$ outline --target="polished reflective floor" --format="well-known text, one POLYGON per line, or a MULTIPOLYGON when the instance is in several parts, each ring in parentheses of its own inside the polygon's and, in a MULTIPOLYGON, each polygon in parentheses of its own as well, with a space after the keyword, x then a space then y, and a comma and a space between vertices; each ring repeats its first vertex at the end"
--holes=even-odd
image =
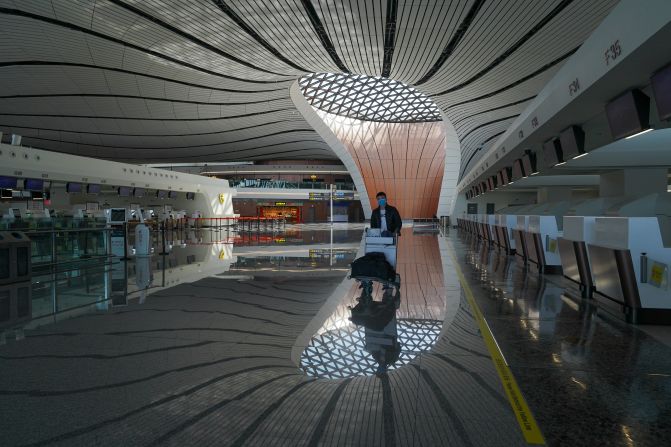
POLYGON ((397 248, 401 287, 386 289, 375 283, 371 298, 390 313, 382 328, 354 325, 349 318, 363 290, 348 276, 348 265, 362 254, 361 225, 298 225, 262 234, 222 235, 208 230, 171 242, 168 254, 81 268, 66 274, 45 273, 32 279, 32 317, 3 325, 0 343, 0 412, 3 445, 287 445, 511 446, 527 444, 456 271, 459 267, 549 445, 666 445, 670 439, 671 349, 638 329, 619 322, 587 303, 567 298, 562 278, 531 275, 518 263, 453 230, 445 236, 404 231, 397 248))
MULTIPOLYGON (((620 316, 610 314, 590 302, 568 297, 579 295, 567 280, 559 276, 541 276, 527 271, 514 256, 504 256, 472 237, 461 236, 457 243, 459 256, 469 281, 476 290, 476 298, 547 440, 550 445, 662 446, 671 443, 671 347, 648 335, 645 326, 635 327, 622 322, 620 316)), ((662 338, 668 338, 671 328, 659 327, 655 330, 662 338)))

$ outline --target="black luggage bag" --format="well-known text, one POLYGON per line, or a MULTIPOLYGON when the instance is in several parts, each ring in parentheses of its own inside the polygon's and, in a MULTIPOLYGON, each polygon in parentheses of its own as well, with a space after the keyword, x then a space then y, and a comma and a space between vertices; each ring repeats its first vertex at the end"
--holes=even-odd
POLYGON ((375 252, 371 252, 353 261, 351 265, 351 277, 355 278, 364 277, 376 278, 385 281, 395 282, 396 277, 396 273, 394 269, 385 258, 384 253, 375 252))

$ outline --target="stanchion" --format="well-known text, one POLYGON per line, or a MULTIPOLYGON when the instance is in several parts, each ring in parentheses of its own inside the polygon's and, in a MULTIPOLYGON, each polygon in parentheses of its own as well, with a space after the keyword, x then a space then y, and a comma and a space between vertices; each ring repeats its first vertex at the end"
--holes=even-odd
POLYGON ((161 230, 162 246, 162 250, 159 254, 163 256, 168 255, 166 251, 166 240, 165 233, 166 229, 165 227, 165 223, 161 224, 160 225, 161 230))
POLYGON ((124 248, 124 255, 121 259, 121 260, 126 261, 131 259, 128 255, 128 224, 124 222, 123 227, 124 248))

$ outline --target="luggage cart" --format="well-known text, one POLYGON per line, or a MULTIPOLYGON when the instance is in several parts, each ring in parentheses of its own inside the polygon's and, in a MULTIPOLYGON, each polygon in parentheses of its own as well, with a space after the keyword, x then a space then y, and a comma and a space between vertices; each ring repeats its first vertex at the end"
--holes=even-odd
MULTIPOLYGON (((383 253, 387 262, 396 270, 397 268, 397 247, 398 235, 388 236, 382 236, 379 229, 366 228, 364 244, 364 254, 373 253, 383 253)), ((385 289, 392 288, 400 289, 401 279, 400 275, 396 272, 395 279, 391 281, 385 278, 372 277, 368 276, 356 276, 350 275, 350 277, 361 283, 362 295, 359 299, 372 297, 373 283, 376 282, 382 284, 385 289)))

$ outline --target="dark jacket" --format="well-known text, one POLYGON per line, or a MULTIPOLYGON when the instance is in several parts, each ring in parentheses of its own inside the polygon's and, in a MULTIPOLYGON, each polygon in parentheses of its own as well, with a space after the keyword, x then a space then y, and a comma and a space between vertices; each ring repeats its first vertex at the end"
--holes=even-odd
MULTIPOLYGON (((385 216, 387 225, 387 230, 394 233, 400 233, 402 225, 402 221, 399 213, 397 209, 391 205, 388 204, 385 206, 386 214, 385 216)), ((371 220, 371 228, 381 228, 381 224, 380 207, 378 207, 372 211, 371 220)))

